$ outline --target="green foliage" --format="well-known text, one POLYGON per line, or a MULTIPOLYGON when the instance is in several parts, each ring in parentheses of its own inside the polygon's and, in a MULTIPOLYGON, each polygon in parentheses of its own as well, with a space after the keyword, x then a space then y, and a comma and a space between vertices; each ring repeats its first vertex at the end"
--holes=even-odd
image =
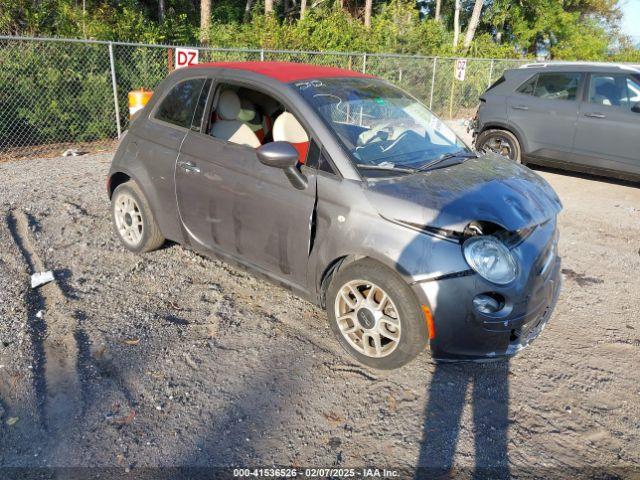
MULTIPOLYGON (((347 0, 347 10, 341 9, 337 0, 309 1, 306 18, 300 19, 294 9, 284 12, 284 0, 275 2, 276 14, 267 17, 262 13, 263 1, 255 1, 250 15, 245 14, 246 0, 214 0, 212 4, 211 46, 268 48, 272 49, 358 51, 448 56, 468 55, 478 57, 510 58, 526 56, 533 57, 543 51, 555 59, 605 60, 609 58, 637 58, 636 49, 626 44, 618 53, 611 54, 611 45, 625 43, 616 33, 621 16, 618 0, 485 0, 480 25, 468 52, 453 51, 453 0, 442 0, 442 22, 437 22, 431 17, 421 20, 413 0, 375 0, 371 29, 364 28, 360 18, 353 15, 360 3, 347 0)), ((194 0, 165 0, 166 8, 164 21, 159 22, 158 0, 86 0, 88 10, 83 14, 79 0, 41 0, 37 3, 26 0, 2 0, 3 6, 0 12, 0 33, 162 43, 195 44, 199 36, 199 3, 194 0)), ((471 13, 474 0, 462 0, 462 35, 471 13)), ((435 0, 430 0, 431 10, 435 0)))

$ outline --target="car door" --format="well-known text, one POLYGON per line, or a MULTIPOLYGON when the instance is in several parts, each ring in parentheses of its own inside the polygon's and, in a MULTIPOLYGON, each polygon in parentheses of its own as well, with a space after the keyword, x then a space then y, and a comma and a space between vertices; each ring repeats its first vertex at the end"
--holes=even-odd
POLYGON ((173 181, 175 162, 182 142, 190 126, 196 103, 206 78, 199 77, 182 80, 174 85, 162 96, 149 114, 149 118, 142 121, 134 122, 127 145, 127 155, 131 158, 135 158, 136 162, 129 162, 130 173, 143 184, 153 184, 153 189, 146 192, 150 197, 155 208, 162 209, 166 215, 157 215, 163 232, 170 238, 176 238, 175 223, 165 219, 175 219, 177 214, 173 198, 175 194, 173 181))
POLYGON ((306 274, 310 243, 311 221, 315 203, 315 171, 302 166, 303 173, 308 176, 308 186, 302 190, 296 190, 281 169, 266 166, 259 162, 255 149, 213 137, 203 132, 191 130, 184 139, 176 165, 176 196, 182 223, 191 240, 203 248, 229 255, 285 283, 304 289, 306 284, 306 274))
POLYGON ((589 85, 584 101, 581 105, 573 151, 576 162, 597 168, 619 171, 625 173, 640 174, 640 153, 638 149, 640 142, 640 75, 628 73, 594 73, 589 75, 589 85))
POLYGON ((522 84, 508 99, 508 120, 525 136, 527 149, 525 154, 543 158, 565 161, 570 161, 578 109, 577 96, 582 80, 582 73, 546 72, 535 75, 522 84))

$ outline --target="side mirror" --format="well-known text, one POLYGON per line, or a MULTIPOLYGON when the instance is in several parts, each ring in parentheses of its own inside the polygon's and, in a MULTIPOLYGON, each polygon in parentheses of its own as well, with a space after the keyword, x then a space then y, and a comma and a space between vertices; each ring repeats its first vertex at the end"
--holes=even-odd
POLYGON ((636 113, 640 113, 640 102, 636 102, 632 107, 631 110, 636 113))
POLYGON ((263 164, 270 167, 282 169, 287 177, 294 187, 301 190, 307 188, 307 179, 297 168, 299 157, 298 151, 289 142, 283 141, 276 141, 267 143, 257 148, 256 153, 259 161, 263 164))

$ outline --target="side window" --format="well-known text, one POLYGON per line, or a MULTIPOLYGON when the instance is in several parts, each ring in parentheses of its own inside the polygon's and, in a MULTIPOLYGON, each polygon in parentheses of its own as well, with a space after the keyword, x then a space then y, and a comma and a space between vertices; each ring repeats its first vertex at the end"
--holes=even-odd
POLYGON ((195 111, 191 125, 191 129, 200 133, 201 129, 203 116, 209 96, 209 92, 211 87, 212 81, 211 79, 207 79, 202 89, 196 106, 195 111))
POLYGON ((534 92, 534 96, 545 99, 554 100, 575 100, 581 74, 577 73, 541 73, 538 76, 534 92))
POLYGON ((539 76, 535 75, 534 76, 521 85, 516 91, 519 93, 527 95, 533 95, 538 77, 539 76))
POLYGON ((205 79, 200 78, 196 79, 186 80, 174 86, 168 95, 163 99, 156 112, 155 118, 172 124, 187 128, 191 127, 194 113, 205 79))
POLYGON ((315 140, 312 140, 310 144, 308 153, 307 158, 305 163, 307 167, 317 169, 319 165, 320 161, 320 149, 315 140))
POLYGON ((319 160, 318 170, 335 175, 335 172, 325 152, 323 150, 320 155, 319 160))
POLYGON ((627 97, 629 101, 629 106, 631 110, 637 113, 640 113, 640 75, 632 75, 627 77, 627 97))
POLYGON ((635 76, 608 74, 591 75, 589 90, 589 102, 595 104, 604 106, 621 107, 628 110, 632 109, 636 103, 640 101, 640 78, 633 78, 635 76))

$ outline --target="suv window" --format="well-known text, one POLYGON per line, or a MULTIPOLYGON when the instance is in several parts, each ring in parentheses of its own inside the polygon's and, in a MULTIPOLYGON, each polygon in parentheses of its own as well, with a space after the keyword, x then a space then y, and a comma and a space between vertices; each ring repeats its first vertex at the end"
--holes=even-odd
POLYGON ((640 76, 636 76, 623 74, 591 74, 589 90, 589 102, 597 105, 621 107, 625 109, 632 109, 640 100, 640 76))
POLYGON ((578 73, 546 73, 544 74, 539 74, 533 96, 541 98, 559 100, 575 100, 579 81, 581 75, 578 73))
POLYGON ((162 101, 155 114, 155 118, 172 124, 187 128, 191 127, 193 115, 205 80, 204 78, 186 80, 176 85, 162 101))
POLYGON ((578 87, 581 75, 580 73, 542 73, 533 77, 521 85, 516 92, 528 95, 532 95, 539 98, 554 100, 575 100, 578 87))
POLYGON ((532 95, 535 90, 535 88, 538 76, 536 75, 535 75, 527 81, 520 86, 516 91, 519 93, 527 95, 532 95))

